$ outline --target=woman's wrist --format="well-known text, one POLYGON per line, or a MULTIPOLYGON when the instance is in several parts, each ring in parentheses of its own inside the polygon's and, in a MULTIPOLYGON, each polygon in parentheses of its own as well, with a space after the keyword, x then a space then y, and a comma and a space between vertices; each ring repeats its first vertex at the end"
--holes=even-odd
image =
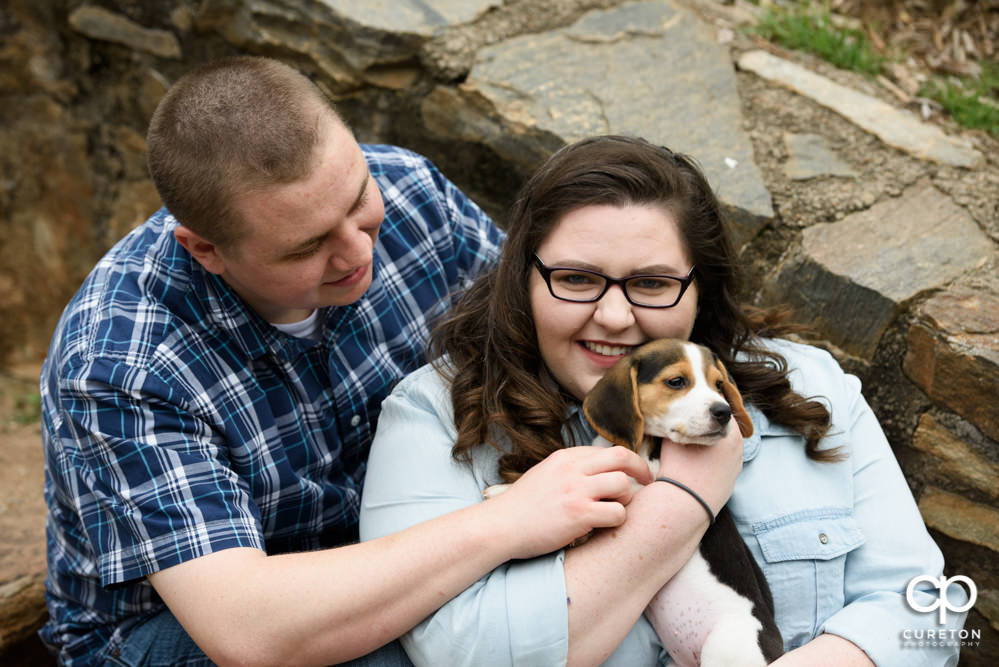
MULTIPOLYGON (((710 526, 711 518, 700 503, 690 493, 671 483, 654 482, 644 487, 643 493, 654 496, 655 500, 651 503, 654 508, 661 525, 675 531, 689 532, 698 542, 706 529, 710 526)), ((630 520, 632 513, 630 505, 628 511, 630 520)))
POLYGON ((710 506, 698 493, 685 484, 677 480, 667 476, 660 476, 655 478, 654 482, 662 482, 671 484, 683 490, 689 494, 703 507, 709 518, 709 524, 713 524, 716 517, 710 506))

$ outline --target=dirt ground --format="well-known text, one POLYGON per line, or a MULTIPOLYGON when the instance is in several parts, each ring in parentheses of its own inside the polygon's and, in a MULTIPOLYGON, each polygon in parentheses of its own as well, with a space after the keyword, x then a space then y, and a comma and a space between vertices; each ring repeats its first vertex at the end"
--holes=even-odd
POLYGON ((0 488, 4 489, 3 497, 0 501, 0 526, 4 525, 7 517, 35 511, 44 505, 41 492, 43 459, 41 447, 37 405, 40 364, 22 364, 0 371, 0 440, 4 444, 0 449, 0 488))
POLYGON ((0 477, 0 534, 5 536, 0 548, 0 553, 5 561, 9 558, 21 562, 44 558, 44 554, 29 544, 44 538, 44 526, 27 518, 44 516, 43 481, 43 458, 37 408, 39 364, 24 364, 0 371, 0 477))
MULTIPOLYGON (((4 579, 16 580, 27 573, 36 576, 44 570, 44 534, 43 463, 40 429, 37 413, 38 379, 41 364, 24 364, 0 370, 0 490, 0 535, 5 536, 0 546, 0 564, 4 579)), ((0 664, 21 665, 45 665, 53 663, 35 634, 0 655, 0 664)))

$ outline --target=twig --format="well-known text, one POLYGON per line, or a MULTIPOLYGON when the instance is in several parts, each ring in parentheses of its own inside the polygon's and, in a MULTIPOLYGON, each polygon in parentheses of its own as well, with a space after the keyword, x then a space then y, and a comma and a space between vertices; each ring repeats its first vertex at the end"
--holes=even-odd
POLYGON ((913 101, 913 98, 903 90, 896 85, 889 79, 883 75, 878 74, 875 79, 885 88, 899 99, 903 104, 907 105, 913 101))

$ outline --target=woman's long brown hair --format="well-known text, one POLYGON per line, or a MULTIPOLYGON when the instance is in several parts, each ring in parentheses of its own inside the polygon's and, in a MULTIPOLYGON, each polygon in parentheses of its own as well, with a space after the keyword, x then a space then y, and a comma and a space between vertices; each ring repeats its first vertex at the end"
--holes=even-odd
POLYGON ((655 205, 669 212, 677 222, 693 265, 700 303, 690 339, 717 352, 745 398, 772 420, 795 430, 805 438, 807 456, 820 462, 839 459, 838 451, 817 448, 830 426, 830 415, 822 402, 796 394, 789 383, 786 359, 762 345, 761 338, 785 335, 793 330, 775 312, 742 308, 735 298, 739 288, 735 253, 723 224, 718 201, 696 163, 688 157, 633 137, 604 136, 584 140, 557 151, 526 183, 516 201, 500 263, 467 290, 431 336, 430 353, 440 371, 451 381, 451 393, 458 436, 451 454, 458 460, 468 460, 472 450, 485 442, 501 450, 500 474, 521 473, 564 445, 562 431, 570 398, 563 394, 540 356, 528 288, 532 254, 568 212, 590 205, 655 205))

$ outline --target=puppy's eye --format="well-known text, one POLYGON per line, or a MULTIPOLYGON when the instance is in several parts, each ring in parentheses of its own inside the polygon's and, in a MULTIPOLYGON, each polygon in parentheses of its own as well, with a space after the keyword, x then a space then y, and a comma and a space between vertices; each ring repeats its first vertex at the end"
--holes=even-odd
POLYGON ((720 380, 716 382, 716 387, 719 392, 722 392, 723 388, 723 384, 720 380))
POLYGON ((688 382, 686 378, 682 376, 678 376, 665 380, 664 383, 670 388, 675 390, 683 388, 687 386, 688 382))

